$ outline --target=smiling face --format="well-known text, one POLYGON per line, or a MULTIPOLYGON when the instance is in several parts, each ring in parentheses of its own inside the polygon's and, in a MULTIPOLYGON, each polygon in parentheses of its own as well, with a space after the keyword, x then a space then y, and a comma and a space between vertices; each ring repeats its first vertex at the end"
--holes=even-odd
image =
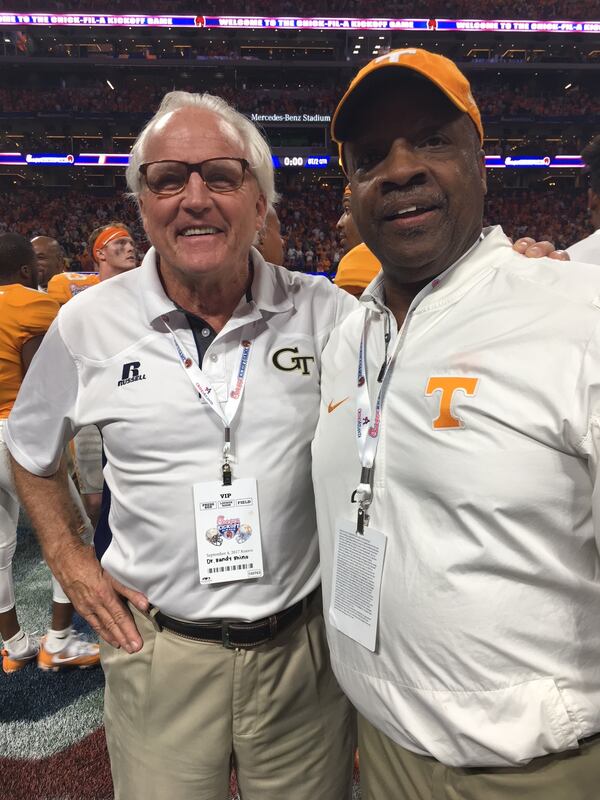
POLYGON ((38 270, 38 278, 42 287, 46 288, 49 280, 55 275, 63 271, 64 265, 63 255, 60 246, 57 241, 45 236, 39 236, 32 239, 32 245, 36 254, 38 270))
MULTIPOLYGON (((247 270, 249 250, 257 232, 262 227, 266 211, 266 202, 251 171, 247 171, 242 186, 233 192, 215 193, 208 189, 197 172, 192 173, 184 190, 173 196, 154 195, 145 185, 139 196, 140 209, 144 227, 149 239, 160 255, 162 272, 171 278, 187 285, 210 276, 226 280, 247 270)), ((144 161, 173 160, 195 163, 217 157, 248 158, 243 144, 222 120, 212 112, 192 107, 184 107, 168 114, 160 121, 147 138, 143 151, 144 161)))
POLYGON ((345 154, 352 187, 351 203, 354 220, 367 245, 382 263, 386 278, 405 284, 427 281, 444 271, 474 243, 482 228, 483 204, 486 189, 483 152, 479 149, 478 136, 468 116, 462 113, 432 84, 412 75, 398 76, 395 70, 393 75, 374 84, 356 122, 352 140, 345 145, 345 154))

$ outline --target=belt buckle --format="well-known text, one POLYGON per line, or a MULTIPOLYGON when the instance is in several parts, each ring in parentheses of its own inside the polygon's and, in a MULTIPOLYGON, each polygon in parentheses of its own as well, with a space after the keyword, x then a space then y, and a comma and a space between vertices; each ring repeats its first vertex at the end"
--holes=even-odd
POLYGON ((222 643, 223 647, 230 649, 236 649, 236 646, 231 644, 230 621, 223 620, 221 625, 222 629, 222 643))

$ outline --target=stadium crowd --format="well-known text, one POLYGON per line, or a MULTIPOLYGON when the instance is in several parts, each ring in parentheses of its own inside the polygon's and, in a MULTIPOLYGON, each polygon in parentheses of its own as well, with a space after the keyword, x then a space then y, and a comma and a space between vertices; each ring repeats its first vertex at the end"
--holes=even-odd
POLYGON ((492 118, 496 117, 509 118, 519 117, 538 118, 596 116, 600 114, 600 97, 591 94, 583 88, 561 93, 554 90, 540 90, 540 85, 521 88, 514 88, 503 86, 485 85, 481 82, 475 82, 474 92, 483 117, 492 118))
MULTIPOLYGON (((210 87, 191 83, 188 79, 169 80, 161 76, 158 80, 121 80, 113 90, 103 81, 98 80, 86 86, 69 86, 63 81, 63 86, 34 89, 17 86, 0 86, 0 105, 6 112, 25 113, 152 113, 166 92, 176 88, 186 91, 210 90, 210 87)), ((474 82, 474 92, 484 118, 526 117, 531 118, 562 117, 576 118, 600 115, 600 97, 583 87, 574 88, 570 91, 553 88, 540 88, 540 84, 515 87, 479 80, 474 82)), ((224 85, 219 88, 219 94, 247 114, 331 114, 342 87, 304 88, 236 88, 230 85, 224 85)))
MULTIPOLYGON (((20 233, 28 238, 46 234, 62 243, 71 270, 90 270, 94 267, 86 247, 90 231, 112 219, 119 219, 131 228, 138 250, 138 261, 144 255, 148 244, 134 204, 123 194, 106 197, 79 190, 59 191, 17 188, 13 191, 0 193, 0 232, 9 231, 20 233)), ((285 266, 294 270, 332 274, 343 254, 336 225, 341 212, 341 183, 317 182, 306 174, 288 174, 279 189, 282 196, 277 209, 285 244, 285 266)), ((587 218, 585 193, 580 190, 568 191, 557 188, 553 190, 519 189, 492 190, 487 199, 486 210, 486 224, 501 223, 506 233, 515 239, 527 235, 539 240, 551 240, 562 250, 591 232, 587 218)))
POLYGON ((39 235, 48 236, 59 241, 63 248, 70 269, 87 271, 95 269, 87 248, 88 237, 92 230, 116 218, 131 227, 141 254, 147 249, 146 239, 134 205, 123 195, 115 195, 108 198, 100 197, 84 191, 74 190, 55 192, 19 188, 14 191, 0 193, 0 232, 8 231, 18 233, 29 239, 39 235))
MULTIPOLYGON (((109 4, 104 0, 87 0, 84 11, 94 13, 132 13, 205 14, 230 14, 297 16, 318 16, 389 17, 396 18, 407 17, 424 18, 424 5, 416 0, 322 0, 279 0, 275 11, 270 0, 238 0, 228 3, 218 0, 205 0, 200 7, 189 0, 155 0, 149 5, 147 0, 114 0, 109 4)), ((513 16, 519 18, 593 20, 600 16, 600 3, 596 0, 489 0, 482 12, 482 4, 476 0, 435 0, 428 4, 426 9, 428 17, 447 18, 500 18, 513 16)), ((63 0, 23 0, 19 5, 20 11, 75 11, 74 4, 63 0)), ((0 9, 13 10, 13 5, 7 0, 1 0, 0 9)))
MULTIPOLYGON (((13 86, 0 88, 0 106, 7 111, 13 110, 20 114, 27 112, 42 113, 151 113, 157 106, 164 94, 173 88, 172 81, 170 85, 157 80, 151 82, 122 82, 114 91, 103 81, 98 81, 89 86, 32 89, 13 86)), ((219 89, 219 94, 230 102, 236 101, 238 107, 245 113, 259 112, 265 114, 273 113, 284 114, 321 113, 330 114, 335 106, 336 89, 306 90, 251 90, 239 91, 230 86, 224 86, 219 89)), ((184 81, 177 81, 177 88, 186 91, 200 91, 203 87, 193 86, 184 81)))

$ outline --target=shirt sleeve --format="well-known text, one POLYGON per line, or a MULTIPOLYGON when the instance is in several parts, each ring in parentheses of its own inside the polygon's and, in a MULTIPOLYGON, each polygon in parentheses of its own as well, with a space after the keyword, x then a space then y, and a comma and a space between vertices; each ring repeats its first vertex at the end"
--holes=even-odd
POLYGON ((317 335, 319 353, 322 353, 334 329, 359 305, 357 299, 347 292, 339 288, 324 278, 319 278, 319 320, 322 324, 317 335), (327 314, 321 313, 327 308, 327 314))
POLYGON ((594 535, 597 547, 600 552, 600 472, 599 468, 600 454, 600 416, 591 420, 589 435, 589 442, 591 451, 588 461, 592 479, 592 514, 594 535))
POLYGON ((60 273, 51 278, 48 284, 47 291, 48 296, 61 305, 65 304, 71 297, 67 283, 64 277, 64 273, 60 273))
POLYGON ((23 313, 19 314, 19 321, 22 329, 24 342, 36 336, 44 335, 51 325, 58 313, 59 309, 58 303, 39 292, 39 297, 36 297, 23 308, 23 313))
POLYGON ((594 536, 598 550, 600 550, 600 323, 586 346, 568 417, 569 421, 567 427, 570 441, 587 461, 592 487, 592 515, 594 536))
POLYGON ((359 302, 356 297, 355 297, 346 291, 336 286, 337 301, 336 308, 336 313, 334 322, 334 326, 336 326, 342 322, 350 313, 359 307, 359 302))
POLYGON ((12 456, 23 468, 36 475, 45 477, 54 474, 57 470, 66 445, 78 430, 75 415, 79 386, 79 376, 76 361, 61 338, 58 318, 53 323, 33 359, 22 384, 5 428, 5 442, 12 456))

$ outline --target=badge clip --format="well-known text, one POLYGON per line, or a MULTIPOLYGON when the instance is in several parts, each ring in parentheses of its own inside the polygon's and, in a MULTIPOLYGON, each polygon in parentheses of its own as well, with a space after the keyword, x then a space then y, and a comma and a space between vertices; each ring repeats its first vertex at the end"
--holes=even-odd
POLYGON ((352 493, 351 498, 352 503, 358 502, 359 507, 357 514, 357 525, 356 529, 358 534, 363 535, 365 525, 368 525, 369 519, 368 511, 372 498, 372 491, 370 482, 371 478, 372 468, 368 467, 362 467, 360 482, 356 490, 352 493))
POLYGON ((229 463, 229 458, 231 450, 231 434, 230 427, 227 426, 224 431, 223 460, 222 470, 223 486, 232 486, 232 474, 231 467, 229 463))
POLYGON ((357 516, 357 523, 356 532, 361 535, 364 535, 364 529, 366 523, 368 526, 369 517, 367 513, 363 503, 360 501, 357 516))
POLYGON ((232 486, 232 474, 231 467, 228 461, 225 461, 222 466, 222 472, 223 486, 232 486))

